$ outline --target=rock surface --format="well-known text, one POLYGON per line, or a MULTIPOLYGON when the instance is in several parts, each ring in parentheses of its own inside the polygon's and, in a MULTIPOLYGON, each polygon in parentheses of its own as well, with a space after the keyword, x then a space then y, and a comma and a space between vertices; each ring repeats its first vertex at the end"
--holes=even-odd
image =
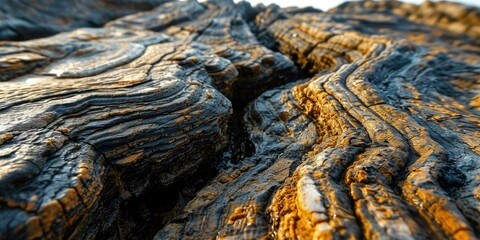
POLYGON ((151 9, 157 5, 169 1, 167 0, 79 0, 71 1, 49 0, 2 0, 0 7, 0 40, 6 40, 10 39, 19 40, 24 40, 48 36, 56 33, 73 30, 82 27, 97 27, 112 19, 137 12, 151 9))
POLYGON ((7 53, 2 64, 14 63, 32 73, 18 76, 17 68, 8 67, 2 76, 17 76, 1 83, 1 138, 0 153, 2 160, 0 182, 1 189, 0 230, 4 238, 25 238, 29 237, 62 238, 66 236, 84 238, 114 234, 130 234, 150 217, 150 206, 129 206, 139 208, 133 213, 127 213, 129 203, 171 187, 191 176, 202 166, 213 160, 226 145, 226 124, 232 110, 230 101, 210 85, 215 81, 209 71, 214 68, 213 75, 224 70, 223 79, 227 83, 235 80, 237 74, 231 63, 212 54, 207 46, 199 44, 185 45, 164 35, 145 31, 141 32, 101 29, 81 29, 71 32, 44 39, 13 43, 6 43, 0 48, 7 53))
POLYGON ((266 238, 289 239, 391 239, 477 239, 480 235, 480 48, 478 25, 480 9, 444 2, 415 5, 389 1, 346 3, 325 13, 312 8, 284 8, 211 0, 206 2, 184 1, 165 3, 153 9, 116 19, 97 29, 84 28, 50 37, 22 42, 8 41, 0 42, 0 160, 0 239, 48 238, 143 238, 158 230, 155 239, 253 239, 266 238), (211 169, 219 173, 203 184, 211 169))
POLYGON ((244 103, 268 89, 296 79, 297 75, 297 70, 293 62, 282 54, 274 52, 260 44, 250 29, 247 20, 257 11, 248 4, 237 6, 231 1, 213 0, 201 3, 192 0, 167 3, 147 12, 143 12, 118 19, 106 24, 106 27, 127 29, 148 30, 164 33, 181 40, 187 44, 193 41, 206 44, 212 46, 214 51, 217 55, 229 60, 239 72, 237 80, 226 95, 235 102, 239 101, 244 103))

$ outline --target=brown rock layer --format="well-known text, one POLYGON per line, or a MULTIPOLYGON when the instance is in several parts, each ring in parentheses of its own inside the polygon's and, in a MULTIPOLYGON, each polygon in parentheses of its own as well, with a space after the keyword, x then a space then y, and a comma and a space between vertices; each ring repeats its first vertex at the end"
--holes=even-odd
POLYGON ((123 17, 110 22, 100 29, 81 29, 47 38, 21 42, 8 41, 0 43, 0 114, 0 238, 141 238, 146 236, 145 229, 162 229, 155 235, 156 239, 251 239, 266 238, 289 239, 384 239, 478 239, 480 226, 480 48, 476 23, 480 22, 478 8, 443 2, 415 5, 392 1, 347 3, 325 13, 312 8, 285 8, 210 0, 206 2, 184 1, 165 3, 152 10, 123 17), (202 181, 204 172, 212 168, 219 171, 192 199, 184 195, 189 184, 202 181), (248 151, 250 142, 255 150, 248 151))

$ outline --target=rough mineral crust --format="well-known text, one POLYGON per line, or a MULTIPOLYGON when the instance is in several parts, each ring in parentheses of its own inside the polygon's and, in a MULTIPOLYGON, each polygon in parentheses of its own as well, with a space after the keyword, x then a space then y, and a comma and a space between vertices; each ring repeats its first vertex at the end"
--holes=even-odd
POLYGON ((441 239, 478 239, 480 234, 480 70, 479 9, 448 2, 424 3, 418 6, 394 1, 345 3, 325 13, 312 8, 286 8, 211 0, 206 2, 182 1, 165 3, 151 10, 116 19, 97 29, 80 29, 45 38, 22 42, 6 41, 0 45, 0 239, 52 238, 141 238, 154 236, 144 232, 157 231, 156 239, 441 239), (214 168, 217 173, 191 198, 183 196, 188 185, 206 178, 204 171, 214 168), (233 158, 232 151, 242 153, 233 158))

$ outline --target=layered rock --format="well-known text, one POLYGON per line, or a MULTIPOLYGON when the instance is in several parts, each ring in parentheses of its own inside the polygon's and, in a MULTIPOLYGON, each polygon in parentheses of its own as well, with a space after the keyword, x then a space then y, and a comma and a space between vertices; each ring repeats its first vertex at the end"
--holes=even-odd
POLYGON ((463 5, 459 3, 443 1, 435 3, 427 1, 419 5, 412 4, 395 1, 382 1, 378 2, 372 1, 364 1, 360 2, 349 2, 341 5, 336 8, 330 10, 329 13, 340 14, 352 14, 385 13, 389 15, 397 15, 420 25, 428 25, 437 28, 444 29, 457 34, 464 34, 476 37, 480 37, 480 29, 479 24, 480 14, 477 7, 463 5))
POLYGON ((285 179, 289 177, 291 170, 296 168, 303 160, 303 155, 315 142, 317 135, 314 124, 306 116, 302 115, 288 87, 268 91, 258 98, 247 108, 244 120, 249 136, 255 147, 255 154, 242 160, 237 164, 228 164, 205 188, 198 192, 196 197, 185 207, 183 214, 173 219, 171 223, 156 235, 156 239, 184 238, 188 239, 199 238, 212 239, 217 237, 222 238, 256 239, 268 236, 270 232, 269 218, 266 210, 272 195, 285 179))
POLYGON ((54 238, 73 237, 78 238, 106 236, 119 238, 128 236, 140 228, 142 223, 152 217, 155 207, 135 202, 136 213, 129 209, 129 204, 149 194, 160 197, 162 192, 192 176, 203 166, 210 164, 226 145, 226 123, 232 110, 230 101, 212 87, 221 75, 222 87, 236 80, 237 73, 229 61, 212 54, 207 46, 195 43, 187 46, 164 35, 145 31, 141 32, 103 29, 82 29, 48 38, 24 42, 6 42, 1 48, 6 53, 2 65, 15 64, 2 70, 5 81, 1 82, 1 160, 0 234, 2 238, 54 238), (30 73, 19 71, 27 68, 30 73))
MULTIPOLYGON (((256 110, 265 99, 271 99, 271 91, 261 96, 245 112, 250 137, 256 147, 255 155, 241 161, 236 167, 224 169, 222 173, 235 176, 232 180, 224 180, 222 175, 216 178, 187 205, 181 218, 175 220, 157 235, 157 239, 172 238, 262 238, 295 239, 394 238, 419 239, 432 237, 448 239, 475 239, 478 235, 478 187, 479 155, 478 148, 479 110, 477 104, 479 89, 477 40, 467 35, 459 35, 444 29, 416 23, 387 11, 380 11, 366 4, 360 9, 370 14, 368 18, 365 14, 340 13, 343 8, 350 9, 347 4, 329 13, 321 13, 312 9, 283 9, 271 6, 259 12, 255 19, 255 31, 264 44, 289 56, 306 71, 317 75, 307 82, 277 90, 290 94, 289 100, 272 100, 283 104, 265 112, 256 110), (243 167, 259 154, 265 158, 276 155, 274 149, 264 153, 265 147, 276 145, 260 142, 257 135, 271 132, 268 119, 279 119, 284 114, 281 106, 293 106, 299 109, 315 123, 318 138, 296 150, 291 164, 280 173, 271 175, 269 170, 282 162, 281 158, 264 168, 265 174, 243 167), (266 194, 262 191, 266 182, 271 188, 266 194), (248 121, 253 114, 262 121, 248 121), (260 217, 269 213, 269 222, 260 217), (258 177, 271 180, 257 181, 258 177), (418 45, 406 39, 417 40, 418 45)), ((297 132, 290 130, 290 137, 299 138, 295 144, 305 143, 297 132)), ((298 125, 309 124, 311 120, 294 117, 298 125)), ((282 141, 289 142, 288 137, 281 137, 282 141)))
POLYGON ((73 30, 82 27, 99 27, 109 20, 140 11, 148 10, 169 0, 82 0, 78 1, 38 0, 33 1, 27 0, 4 0, 0 6, 0 40, 7 40, 11 39, 18 40, 24 40, 49 36, 61 32, 73 30))
POLYGON ((232 87, 231 92, 225 94, 236 102, 244 104, 267 89, 296 80, 298 74, 295 66, 292 61, 280 53, 274 52, 260 44, 250 29, 246 20, 255 16, 256 10, 247 3, 236 5, 232 1, 212 0, 200 3, 194 0, 166 3, 152 10, 120 18, 106 24, 109 28, 145 29, 164 33, 182 40, 187 44, 193 41, 206 44, 212 46, 215 53, 220 56, 231 61, 240 74, 236 82, 232 87))
POLYGON ((325 238, 474 239, 480 237, 480 144, 480 52, 475 25, 478 20, 479 9, 445 2, 416 5, 388 1, 347 3, 325 13, 312 8, 285 8, 210 0, 206 2, 184 1, 166 3, 152 10, 131 15, 110 22, 100 29, 82 29, 48 38, 22 42, 2 42, 0 48, 0 94, 4 100, 1 104, 0 145, 0 230, 1 238, 141 238, 159 229, 156 239, 321 239, 325 238), (218 172, 191 200, 182 189, 194 182, 204 182, 206 170, 216 168, 218 172))

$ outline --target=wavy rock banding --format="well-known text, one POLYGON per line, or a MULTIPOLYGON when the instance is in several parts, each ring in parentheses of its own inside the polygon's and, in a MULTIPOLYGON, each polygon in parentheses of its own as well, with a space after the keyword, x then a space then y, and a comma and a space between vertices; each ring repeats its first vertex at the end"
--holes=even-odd
POLYGON ((0 43, 0 160, 0 239, 45 238, 135 238, 154 237, 158 239, 322 239, 326 238, 341 239, 478 239, 480 226, 480 46, 476 24, 480 21, 478 8, 443 2, 415 5, 392 1, 346 3, 327 12, 309 8, 285 8, 210 0, 206 2, 187 1, 169 2, 152 9, 110 21, 102 28, 83 28, 49 37, 20 42, 6 41, 0 43))
MULTIPOLYGON (((61 34, 50 38, 9 44, 8 48, 19 54, 34 54, 47 58, 45 65, 36 68, 30 73, 2 82, 2 142, 1 146, 2 158, 1 192, 2 236, 61 238, 65 236, 85 237, 110 230, 119 221, 130 221, 120 217, 128 202, 149 192, 170 187, 188 177, 221 152, 226 143, 226 124, 231 111, 231 102, 211 86, 214 81, 207 68, 228 69, 231 64, 208 52, 208 47, 194 44, 185 46, 161 34, 115 30, 80 29, 71 33, 61 34)), ((236 74, 233 70, 226 82, 235 80, 236 74)), ((15 54, 7 56, 14 58, 15 54)))
POLYGON ((25 40, 48 36, 65 31, 70 31, 82 27, 99 27, 110 20, 137 12, 151 9, 160 4, 167 2, 169 0, 83 0, 77 1, 37 0, 33 1, 27 0, 4 0, 0 6, 0 40, 25 40))

